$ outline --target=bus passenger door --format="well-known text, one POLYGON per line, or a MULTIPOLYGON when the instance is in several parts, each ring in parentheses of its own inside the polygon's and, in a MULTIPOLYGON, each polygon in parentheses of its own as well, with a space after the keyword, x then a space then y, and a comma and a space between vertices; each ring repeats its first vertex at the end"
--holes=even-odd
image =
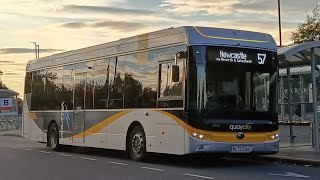
POLYGON ((73 112, 73 124, 72 122, 73 128, 73 137, 72 141, 78 143, 84 143, 84 138, 85 132, 84 134, 85 128, 85 109, 86 89, 86 78, 87 74, 86 72, 84 73, 75 73, 74 81, 73 94, 74 107, 73 112))
POLYGON ((160 62, 159 67, 159 77, 158 98, 157 107, 164 111, 165 116, 158 122, 156 126, 157 135, 158 152, 162 153, 177 154, 185 154, 185 127, 184 123, 180 123, 171 117, 173 116, 183 120, 184 101, 185 67, 185 60, 178 60, 177 63, 173 61, 166 61, 160 62), (179 74, 173 72, 173 66, 178 64, 179 68, 179 74), (179 80, 174 82, 172 74, 180 75, 174 80, 179 80))

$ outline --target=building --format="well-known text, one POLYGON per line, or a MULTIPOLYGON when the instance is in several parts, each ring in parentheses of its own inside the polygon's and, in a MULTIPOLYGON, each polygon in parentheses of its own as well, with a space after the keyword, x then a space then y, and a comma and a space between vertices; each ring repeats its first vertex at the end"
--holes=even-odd
POLYGON ((0 129, 8 129, 19 128, 19 125, 21 120, 19 117, 18 104, 17 97, 19 94, 19 93, 6 89, 0 89, 0 129))

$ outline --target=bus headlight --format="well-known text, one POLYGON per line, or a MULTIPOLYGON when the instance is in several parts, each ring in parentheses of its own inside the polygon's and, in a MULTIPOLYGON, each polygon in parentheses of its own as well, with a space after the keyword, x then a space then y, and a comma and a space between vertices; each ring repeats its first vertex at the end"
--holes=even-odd
POLYGON ((201 139, 207 138, 207 135, 205 134, 200 134, 199 132, 199 134, 195 132, 194 133, 193 131, 192 136, 196 138, 201 139))
POLYGON ((270 139, 275 140, 279 138, 279 135, 277 134, 273 135, 272 136, 271 134, 270 139))

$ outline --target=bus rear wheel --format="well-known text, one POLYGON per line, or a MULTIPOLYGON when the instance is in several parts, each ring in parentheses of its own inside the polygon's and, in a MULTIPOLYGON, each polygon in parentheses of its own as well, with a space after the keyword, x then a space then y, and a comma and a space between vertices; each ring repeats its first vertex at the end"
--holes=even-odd
POLYGON ((55 151, 58 150, 59 146, 59 140, 58 131, 58 127, 56 123, 52 123, 49 128, 48 133, 48 147, 55 151))
POLYGON ((144 160, 146 156, 146 142, 145 133, 142 127, 138 125, 133 128, 130 134, 128 144, 130 158, 136 161, 140 162, 144 160))

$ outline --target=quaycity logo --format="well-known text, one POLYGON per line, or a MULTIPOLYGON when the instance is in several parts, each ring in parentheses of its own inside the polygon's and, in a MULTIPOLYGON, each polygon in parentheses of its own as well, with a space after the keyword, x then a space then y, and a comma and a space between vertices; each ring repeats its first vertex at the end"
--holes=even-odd
POLYGON ((234 53, 226 52, 222 50, 220 50, 220 53, 219 58, 215 59, 218 61, 230 62, 243 63, 252 63, 252 60, 248 60, 247 57, 248 57, 247 54, 243 53, 244 52, 234 53))
POLYGON ((249 130, 250 131, 252 126, 247 124, 245 125, 231 125, 230 124, 229 129, 233 131, 236 130, 242 131, 243 130, 249 130))

